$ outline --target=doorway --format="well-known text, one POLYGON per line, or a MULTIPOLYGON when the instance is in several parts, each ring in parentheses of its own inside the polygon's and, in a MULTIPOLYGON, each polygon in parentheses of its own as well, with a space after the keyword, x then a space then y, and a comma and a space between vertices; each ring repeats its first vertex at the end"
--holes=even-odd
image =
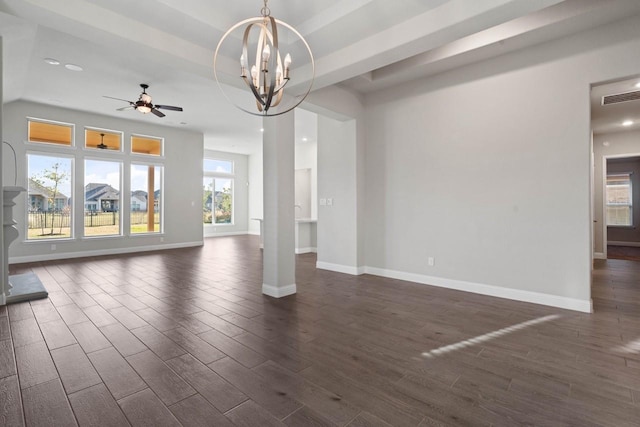
POLYGON ((593 166, 592 173, 592 215, 593 219, 592 242, 593 258, 606 260, 613 256, 623 256, 624 248, 640 248, 640 76, 593 86, 591 90, 591 114, 593 166))

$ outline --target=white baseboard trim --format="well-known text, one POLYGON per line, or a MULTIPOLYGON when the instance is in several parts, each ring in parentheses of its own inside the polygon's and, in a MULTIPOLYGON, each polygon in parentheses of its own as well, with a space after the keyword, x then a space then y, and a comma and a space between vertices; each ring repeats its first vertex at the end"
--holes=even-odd
POLYGON ((605 260, 608 258, 603 254, 605 253, 600 252, 596 252, 593 254, 593 258, 596 259, 601 259, 605 260))
POLYGON ((635 242, 617 241, 608 241, 607 244, 613 246, 619 246, 636 247, 640 247, 640 242, 635 242))
POLYGON ((248 231, 244 234, 253 235, 259 236, 260 234, 260 232, 258 231, 248 231))
POLYGON ((317 248, 315 247, 309 247, 305 248, 296 248, 295 251, 296 254, 315 253, 317 253, 317 248))
POLYGON ((205 238, 212 237, 219 237, 232 236, 243 235, 247 235, 248 233, 247 231, 243 231, 225 232, 206 232, 205 230, 204 235, 205 238))
POLYGON ((365 267, 365 273, 390 278, 409 281, 422 284, 469 292, 496 297, 544 305, 571 310, 589 313, 593 311, 591 300, 582 300, 571 298, 522 290, 501 287, 457 280, 391 270, 372 267, 365 267))
POLYGON ((365 273, 365 267, 359 267, 349 266, 318 261, 316 263, 316 268, 326 270, 347 274, 354 275, 361 275, 365 273))
POLYGON ((18 264, 23 263, 67 259, 80 258, 97 256, 114 255, 162 250, 185 248, 190 247, 203 246, 204 241, 195 241, 193 242, 188 242, 172 244, 154 245, 134 247, 125 248, 105 249, 74 252, 59 252, 47 254, 9 257, 9 264, 18 264))
POLYGON ((279 298, 294 294, 297 292, 296 284, 293 284, 281 287, 277 287, 269 285, 263 283, 262 288, 262 293, 268 296, 274 297, 275 298, 279 298))

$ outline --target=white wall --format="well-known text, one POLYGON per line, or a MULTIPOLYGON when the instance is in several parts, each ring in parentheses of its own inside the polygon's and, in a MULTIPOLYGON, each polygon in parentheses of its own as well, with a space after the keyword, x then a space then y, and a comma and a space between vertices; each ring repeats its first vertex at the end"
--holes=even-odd
POLYGON ((310 218, 317 218, 318 203, 317 190, 318 185, 317 180, 317 143, 313 140, 308 142, 297 142, 295 146, 295 169, 310 169, 310 193, 311 199, 310 214, 310 218))
POLYGON ((369 272, 575 309, 588 310, 590 305, 591 231, 590 204, 590 139, 589 84, 636 74, 640 68, 640 57, 628 54, 640 48, 640 18, 635 18, 459 69, 367 97, 366 198, 366 260, 369 272), (427 257, 435 257, 435 266, 427 266, 427 257))
MULTIPOLYGON (((594 146, 594 221, 594 237, 595 241, 594 252, 597 257, 603 257, 606 252, 603 244, 605 223, 604 206, 603 195, 605 182, 603 174, 604 157, 616 157, 634 155, 640 155, 640 131, 628 131, 605 134, 597 134, 593 136, 594 146), (608 146, 603 145, 604 142, 608 142, 608 146)), ((609 236, 607 240, 615 240, 609 236)))
MULTIPOLYGON (((27 116, 75 124, 75 135, 76 147, 68 150, 69 154, 76 155, 73 199, 83 201, 83 161, 85 154, 92 155, 92 151, 83 149, 85 126, 123 131, 125 154, 108 154, 113 157, 125 159, 124 176, 128 176, 128 162, 133 156, 128 155, 131 133, 164 137, 164 233, 160 235, 143 235, 86 239, 80 238, 79 224, 82 224, 82 204, 76 203, 76 238, 69 240, 55 240, 56 250, 52 251, 51 242, 25 242, 25 195, 18 196, 15 217, 19 220, 20 237, 11 247, 10 260, 16 262, 137 251, 155 249, 201 245, 203 240, 202 223, 202 175, 203 135, 156 124, 121 119, 17 100, 4 106, 4 139, 12 143, 18 155, 18 185, 26 187, 26 152, 39 149, 37 144, 27 144, 27 116)), ((13 170, 6 157, 3 164, 3 170, 13 170)), ((128 204, 126 197, 122 202, 128 204)), ((136 160, 143 159, 137 155, 136 160)))
POLYGON ((234 162, 233 214, 233 224, 226 224, 204 225, 204 237, 240 234, 247 234, 249 227, 249 156, 245 155, 211 150, 204 150, 204 156, 208 158, 224 160, 230 160, 234 162))

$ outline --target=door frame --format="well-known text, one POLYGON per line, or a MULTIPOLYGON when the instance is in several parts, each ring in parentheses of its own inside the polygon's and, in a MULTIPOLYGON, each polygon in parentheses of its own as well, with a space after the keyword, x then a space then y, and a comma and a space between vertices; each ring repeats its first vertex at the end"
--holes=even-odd
POLYGON ((601 182, 602 190, 602 233, 603 251, 604 259, 608 259, 607 251, 608 239, 608 235, 606 213, 606 193, 607 171, 607 160, 612 159, 637 158, 640 157, 640 152, 638 153, 634 153, 612 154, 602 156, 602 184, 601 182))

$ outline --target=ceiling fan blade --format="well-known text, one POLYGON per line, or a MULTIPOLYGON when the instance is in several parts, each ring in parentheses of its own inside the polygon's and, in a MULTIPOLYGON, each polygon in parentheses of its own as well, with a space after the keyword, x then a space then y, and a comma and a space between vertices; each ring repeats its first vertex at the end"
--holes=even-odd
POLYGON ((155 108, 168 110, 177 111, 183 111, 183 108, 181 107, 170 106, 164 105, 155 105, 155 108))
POLYGON ((118 100, 126 102, 130 104, 134 104, 131 101, 119 98, 108 96, 103 96, 103 97, 111 99, 118 100))
POLYGON ((165 117, 165 114, 158 110, 155 107, 151 109, 151 112, 155 115, 159 117, 165 117))
POLYGON ((123 111, 132 109, 136 108, 132 105, 124 107, 122 107, 115 110, 117 111, 123 111))

